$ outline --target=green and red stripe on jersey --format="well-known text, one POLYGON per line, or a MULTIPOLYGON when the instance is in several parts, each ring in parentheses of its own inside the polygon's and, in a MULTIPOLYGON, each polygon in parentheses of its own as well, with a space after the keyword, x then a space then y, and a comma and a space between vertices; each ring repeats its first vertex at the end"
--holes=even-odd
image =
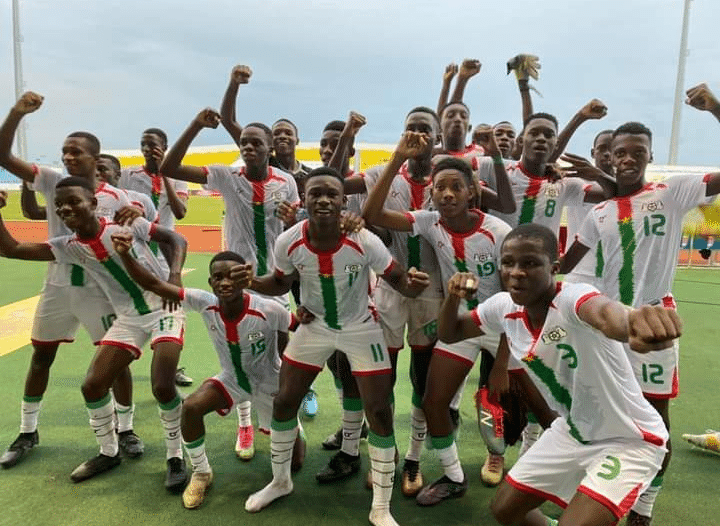
POLYGON ((245 292, 243 300, 243 309, 235 319, 227 319, 219 307, 211 306, 208 310, 216 310, 220 314, 225 330, 226 340, 235 372, 236 379, 239 386, 248 393, 252 395, 252 388, 247 375, 244 370, 242 364, 242 353, 237 326, 246 315, 253 315, 261 318, 265 320, 264 314, 249 307, 250 301, 250 295, 245 292))
POLYGON ((120 265, 112 258, 100 239, 106 227, 106 223, 101 219, 101 227, 100 231, 96 237, 90 240, 85 240, 77 238, 80 242, 88 246, 99 263, 105 267, 105 268, 128 295, 132 299, 136 312, 140 315, 149 314, 151 310, 146 302, 142 291, 138 286, 126 272, 123 266, 120 265))
POLYGON ((151 186, 152 184, 151 193, 151 199, 156 209, 160 209, 159 208, 160 197, 162 193, 163 181, 161 174, 148 174, 151 179, 151 186))
POLYGON ((255 273, 259 276, 265 276, 268 272, 267 262, 268 256, 267 233, 265 215, 266 183, 273 179, 283 181, 285 180, 274 175, 272 167, 268 166, 267 177, 263 180, 259 181, 247 179, 244 166, 238 174, 244 177, 251 183, 253 193, 252 200, 254 235, 256 250, 257 268, 255 273))
MULTIPOLYGON (((408 183, 411 193, 410 211, 422 210, 425 200, 425 191, 428 186, 432 184, 431 178, 424 182, 419 182, 412 179, 408 171, 406 162, 401 168, 400 173, 408 183)), ((408 255, 408 261, 407 268, 414 268, 421 270, 421 244, 419 235, 408 235, 407 241, 408 255)))
POLYGON ((527 172, 520 162, 517 166, 528 179, 528 186, 523 197, 518 220, 518 224, 531 223, 534 218, 536 201, 542 187, 542 183, 547 179, 543 177, 538 177, 527 172))
POLYGON ((616 199, 618 227, 623 260, 618 276, 619 284, 620 301, 626 305, 632 305, 634 298, 634 258, 636 247, 636 242, 634 228, 632 202, 629 196, 616 199))

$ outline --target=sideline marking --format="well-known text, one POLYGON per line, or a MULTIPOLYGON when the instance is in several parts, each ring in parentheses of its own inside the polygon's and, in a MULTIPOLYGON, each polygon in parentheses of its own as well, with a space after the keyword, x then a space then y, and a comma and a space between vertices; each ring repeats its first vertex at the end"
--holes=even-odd
POLYGON ((39 299, 39 295, 0 307, 0 356, 8 354, 30 343, 30 337, 35 309, 39 299))
MULTIPOLYGON (((31 332, 35 310, 40 297, 41 296, 37 295, 32 297, 0 307, 0 357, 15 351, 30 343, 31 332)), ((183 276, 196 269, 191 268, 183 269, 183 276)))

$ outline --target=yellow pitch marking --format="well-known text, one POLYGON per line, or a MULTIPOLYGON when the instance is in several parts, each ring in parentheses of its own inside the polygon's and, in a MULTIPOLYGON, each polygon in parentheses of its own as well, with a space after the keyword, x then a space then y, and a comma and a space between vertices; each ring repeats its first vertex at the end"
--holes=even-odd
POLYGON ((1 307, 0 308, 0 356, 10 353, 30 343, 30 337, 34 313, 37 304, 40 296, 35 296, 1 307))
MULTIPOLYGON (((0 307, 0 356, 8 354, 30 343, 30 339, 34 313, 40 296, 38 295, 10 304, 0 307)), ((183 276, 194 270, 193 268, 183 269, 183 276)))

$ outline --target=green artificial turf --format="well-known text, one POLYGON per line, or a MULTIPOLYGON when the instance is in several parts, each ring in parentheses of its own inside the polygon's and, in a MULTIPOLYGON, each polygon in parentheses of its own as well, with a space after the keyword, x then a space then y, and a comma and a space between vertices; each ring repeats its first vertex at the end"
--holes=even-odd
MULTIPOLYGON (((180 496, 168 494, 163 487, 165 468, 163 436, 149 381, 150 349, 132 367, 135 380, 136 430, 146 443, 146 454, 138 460, 125 459, 114 471, 80 484, 70 483, 69 474, 77 465, 98 453, 80 392, 80 384, 94 351, 85 334, 79 331, 76 343, 62 346, 53 368, 40 419, 40 445, 18 467, 0 472, 0 525, 86 525, 91 526, 244 524, 249 526, 366 524, 372 493, 364 488, 368 462, 365 442, 361 446, 363 473, 341 483, 319 486, 313 477, 332 455, 319 447, 323 439, 340 425, 340 410, 330 374, 325 370, 314 384, 321 404, 317 417, 303 421, 309 441, 305 466, 295 477, 295 492, 256 515, 244 512, 244 499, 270 481, 269 437, 256 436, 257 457, 246 463, 237 460, 233 450, 237 420, 234 414, 224 418, 214 414, 206 416, 206 446, 216 479, 202 507, 192 512, 182 508, 180 496)), ((686 331, 682 341, 681 396, 672 403, 674 455, 653 523, 659 526, 713 524, 720 513, 715 480, 720 469, 720 456, 693 449, 679 437, 684 432, 697 433, 718 425, 716 380, 720 374, 720 325, 716 321, 720 313, 720 273, 710 270, 679 270, 675 290, 686 331)), ((465 497, 430 508, 421 508, 400 493, 398 473, 392 504, 393 515, 401 525, 450 525, 495 524, 487 508, 495 490, 480 485, 479 474, 485 455, 477 428, 473 397, 478 375, 476 366, 470 376, 461 407, 462 423, 458 446, 470 486, 465 497)), ((28 346, 0 358, 0 449, 4 449, 17 435, 22 389, 31 351, 28 346)), ((181 363, 195 380, 194 387, 180 389, 189 394, 205 378, 218 372, 218 362, 199 315, 189 312, 186 344, 181 363)), ((2 260, 1 305, 38 293, 46 265, 2 260)), ((396 436, 401 458, 408 447, 410 390, 407 378, 408 350, 401 351, 396 397, 396 436)), ((186 266, 195 269, 184 278, 186 286, 206 288, 208 255, 190 254, 186 266)), ((437 458, 431 453, 423 452, 422 467, 428 481, 442 475, 437 458)), ((517 448, 513 447, 506 454, 508 468, 515 461, 517 448)), ((554 505, 547 505, 542 509, 556 517, 560 511, 554 505)))

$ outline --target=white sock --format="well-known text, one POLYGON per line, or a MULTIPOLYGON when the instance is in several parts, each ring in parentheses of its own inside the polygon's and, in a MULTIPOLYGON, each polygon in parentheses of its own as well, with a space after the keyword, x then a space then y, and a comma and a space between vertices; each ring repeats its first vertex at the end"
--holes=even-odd
POLYGON ((660 492, 663 481, 663 475, 658 475, 653 480, 648 488, 641 494, 636 502, 631 509, 640 515, 647 517, 652 517, 652 513, 655 501, 660 492))
POLYGON ((373 489, 372 510, 378 510, 382 509, 389 510, 395 474, 395 454, 396 448, 394 434, 384 438, 376 435, 371 431, 368 437, 368 449, 372 471, 373 489))
POLYGON ((182 399, 178 396, 173 400, 166 404, 159 404, 159 413, 162 424, 165 431, 166 455, 166 459, 175 458, 182 458, 182 444, 180 428, 182 404, 182 399))
POLYGON ((291 465, 293 448, 298 431, 298 420, 295 418, 289 421, 279 422, 273 419, 271 426, 271 457, 273 477, 271 483, 249 497, 244 505, 247 512, 258 512, 275 500, 294 491, 291 476, 291 465))
POLYGON ((408 450, 405 456, 405 460, 410 460, 419 461, 422 452, 423 446, 427 433, 427 425, 424 413, 422 409, 413 405, 411 411, 411 430, 408 450))
POLYGON ((205 473, 209 473, 212 471, 206 454, 204 441, 206 437, 203 435, 197 440, 190 442, 185 442, 183 439, 183 443, 188 454, 192 466, 193 472, 205 473))
POLYGON ((349 455, 355 456, 359 456, 359 446, 363 420, 364 416, 361 399, 357 398, 346 398, 343 402, 343 434, 341 450, 349 455))
POLYGON ((251 413, 251 402, 249 401, 239 402, 236 406, 239 424, 239 427, 245 427, 252 426, 251 413))
POLYGON ((122 405, 115 401, 115 410, 117 417, 117 429, 118 433, 132 430, 133 428, 134 411, 135 407, 134 404, 131 406, 126 406, 122 405))
POLYGON ((32 433, 36 431, 38 423, 38 419, 41 406, 42 397, 23 397, 21 404, 21 418, 20 433, 32 433))
POLYGON ((462 483, 465 477, 460 463, 456 444, 452 434, 445 437, 431 437, 433 447, 437 452, 445 475, 454 482, 458 483, 462 483))
POLYGON ((95 434, 97 443, 100 447, 100 453, 109 456, 113 457, 117 455, 119 449, 117 436, 113 424, 113 417, 114 409, 111 397, 109 393, 102 399, 94 402, 85 402, 89 416, 89 423, 95 434))

